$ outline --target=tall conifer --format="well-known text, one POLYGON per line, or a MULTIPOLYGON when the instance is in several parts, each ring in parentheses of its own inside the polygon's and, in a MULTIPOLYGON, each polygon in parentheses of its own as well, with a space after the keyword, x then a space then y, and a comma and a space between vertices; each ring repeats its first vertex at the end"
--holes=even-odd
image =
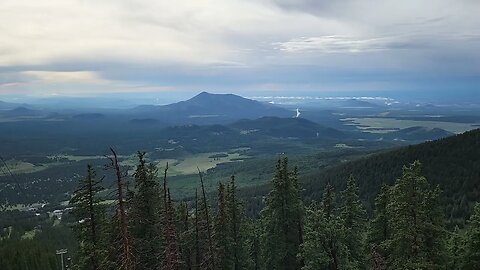
POLYGON ((100 269, 101 261, 103 257, 103 248, 102 244, 103 238, 104 209, 101 205, 97 194, 103 189, 99 180, 96 179, 96 174, 92 166, 88 164, 87 169, 87 176, 80 180, 79 188, 74 193, 70 201, 76 221, 74 228, 78 239, 80 243, 80 255, 78 267, 80 269, 87 269, 96 270, 100 269))
POLYGON ((138 152, 138 164, 133 175, 135 187, 131 201, 130 208, 130 228, 134 243, 134 252, 136 260, 136 269, 141 270, 154 269, 160 267, 162 260, 159 251, 162 247, 161 231, 159 226, 161 214, 160 188, 157 181, 157 169, 152 165, 147 165, 144 152, 138 152))
POLYGON ((303 204, 300 198, 300 193, 295 173, 288 170, 288 160, 286 157, 278 160, 275 174, 271 182, 272 190, 268 195, 265 202, 265 207, 261 212, 263 226, 262 245, 266 269, 301 269, 301 260, 297 256, 300 250, 302 235, 300 224, 302 223, 304 209, 303 204))

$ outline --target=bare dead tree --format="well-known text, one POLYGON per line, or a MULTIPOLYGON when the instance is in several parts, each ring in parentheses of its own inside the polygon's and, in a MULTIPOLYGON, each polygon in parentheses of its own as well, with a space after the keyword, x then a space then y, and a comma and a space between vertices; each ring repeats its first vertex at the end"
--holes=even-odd
POLYGON ((205 213, 207 232, 208 243, 209 255, 210 257, 207 259, 212 262, 211 263, 213 267, 213 269, 216 269, 215 264, 214 252, 212 236, 210 221, 209 213, 208 211, 208 207, 204 185, 202 172, 201 172, 199 168, 197 167, 198 172, 199 174, 201 185, 203 198, 203 202, 205 209, 205 213))
POLYGON ((180 269, 180 259, 178 245, 178 240, 174 222, 173 218, 174 212, 171 200, 169 189, 167 189, 167 204, 165 208, 165 213, 166 217, 165 232, 166 245, 165 249, 165 260, 164 269, 173 270, 180 269))
POLYGON ((198 191, 196 188, 195 195, 195 249, 196 253, 195 256, 196 262, 195 260, 196 268, 196 269, 200 269, 200 263, 201 265, 200 258, 200 252, 199 233, 199 228, 198 217, 199 213, 198 208, 198 191))
POLYGON ((164 171, 163 185, 164 197, 163 195, 164 203, 165 208, 167 204, 167 174, 169 167, 168 161, 166 164, 166 167, 164 171))
POLYGON ((164 269, 172 270, 179 269, 180 267, 178 240, 177 234, 174 222, 174 210, 172 204, 170 193, 167 183, 168 162, 164 171, 163 187, 164 189, 164 211, 163 232, 166 243, 164 252, 165 254, 164 269))
MULTIPOLYGON (((186 269, 190 270, 192 269, 192 265, 190 249, 191 248, 187 247, 186 250, 182 250, 182 249, 181 245, 179 249, 180 254, 183 254, 185 259, 184 263, 186 264, 186 269)), ((186 234, 188 233, 190 229, 189 226, 189 212, 188 205, 185 201, 183 204, 183 206, 185 211, 185 215, 183 218, 183 233, 186 234)))
POLYGON ((108 157, 111 162, 111 167, 115 172, 116 177, 117 193, 117 208, 118 224, 120 228, 120 243, 122 252, 121 252, 119 260, 121 269, 126 270, 135 270, 135 265, 133 256, 131 243, 128 231, 126 209, 124 197, 124 192, 123 188, 122 173, 118 161, 118 157, 116 152, 113 148, 109 148, 112 153, 113 157, 108 157))

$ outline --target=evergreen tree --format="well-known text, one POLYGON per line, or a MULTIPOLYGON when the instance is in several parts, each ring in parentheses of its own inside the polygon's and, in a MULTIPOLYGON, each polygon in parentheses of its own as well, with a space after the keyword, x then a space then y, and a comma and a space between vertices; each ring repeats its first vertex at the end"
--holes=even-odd
MULTIPOLYGON (((387 185, 383 185, 380 192, 375 199, 375 204, 374 217, 371 221, 369 235, 369 239, 368 239, 370 243, 374 243, 381 246, 389 237, 389 220, 387 210, 387 206, 389 203, 389 197, 390 197, 389 193, 390 189, 387 185)), ((379 248, 382 249, 382 247, 379 248)))
POLYGON ((253 223, 253 234, 251 234, 250 249, 250 257, 252 261, 252 265, 251 269, 258 270, 262 269, 263 261, 262 262, 261 241, 261 223, 257 221, 253 223))
POLYGON ((227 210, 226 213, 227 215, 228 235, 227 239, 230 240, 230 248, 227 257, 228 258, 227 262, 231 262, 231 267, 226 269, 232 269, 236 270, 243 269, 251 269, 252 265, 251 259, 249 255, 249 237, 250 225, 245 214, 244 208, 237 196, 236 191, 235 178, 233 175, 227 188, 226 201, 227 210))
POLYGON ((302 224, 304 208, 300 196, 296 173, 288 170, 288 161, 286 157, 277 161, 276 172, 271 182, 272 190, 268 195, 266 199, 265 206, 261 213, 263 226, 262 245, 266 269, 301 269, 301 259, 297 259, 302 241, 302 224))
POLYGON ((231 242, 229 229, 230 229, 227 218, 226 207, 225 188, 223 184, 219 183, 218 189, 217 206, 218 208, 214 223, 214 235, 215 245, 216 265, 221 269, 231 269, 232 262, 230 260, 230 246, 231 242))
POLYGON ((370 223, 368 235, 368 242, 370 246, 370 263, 373 269, 386 269, 386 264, 385 259, 388 254, 388 250, 389 245, 387 240, 388 240, 390 236, 389 231, 389 219, 387 211, 387 206, 389 202, 389 195, 390 187, 386 185, 382 185, 380 192, 375 199, 375 205, 374 216, 370 223))
POLYGON ((450 234, 447 245, 448 249, 449 258, 448 269, 461 269, 461 267, 464 263, 464 259, 463 257, 465 253, 465 239, 463 234, 460 230, 458 226, 457 225, 452 233, 450 234))
POLYGON ((309 270, 320 269, 338 270, 339 269, 356 269, 348 263, 348 249, 345 243, 345 238, 346 231, 343 220, 338 216, 335 204, 336 199, 332 184, 327 184, 324 190, 322 203, 319 208, 315 203, 308 209, 305 227, 305 241, 303 245, 302 253, 305 260, 305 265, 303 269, 309 270))
POLYGON ((104 208, 100 205, 100 200, 97 195, 99 191, 103 190, 100 181, 96 179, 96 174, 91 165, 87 165, 87 176, 80 180, 79 188, 74 192, 70 202, 73 208, 73 213, 76 219, 74 230, 79 241, 80 245, 78 268, 81 269, 90 269, 94 270, 101 269, 100 265, 103 255, 103 236, 102 232, 103 230, 104 208))
POLYGON ((468 226, 465 233, 465 251, 463 257, 463 262, 462 269, 469 270, 477 269, 480 265, 480 203, 476 203, 473 213, 470 218, 468 222, 468 226))
POLYGON ((390 220, 389 224, 391 236, 389 240, 389 249, 391 253, 387 261, 390 268, 401 269, 438 269, 445 266, 444 237, 444 232, 442 218, 442 212, 439 208, 438 199, 440 194, 438 189, 430 190, 427 180, 421 174, 421 165, 417 160, 408 167, 404 167, 402 176, 397 180, 390 193, 391 197, 387 209, 388 215, 390 220))
POLYGON ((159 226, 161 219, 161 214, 160 189, 157 180, 157 169, 152 165, 146 163, 144 152, 138 152, 138 164, 135 171, 134 176, 135 191, 131 200, 130 209, 130 229, 134 244, 134 252, 136 260, 136 269, 140 270, 145 269, 155 269, 160 267, 162 261, 159 252, 162 248, 161 230, 159 226))
POLYGON ((351 268, 356 269, 364 269, 366 262, 366 228, 367 220, 366 211, 361 202, 359 196, 359 190, 355 178, 351 175, 347 182, 346 188, 342 193, 343 206, 341 210, 341 217, 345 230, 345 243, 348 250, 348 263, 351 268))

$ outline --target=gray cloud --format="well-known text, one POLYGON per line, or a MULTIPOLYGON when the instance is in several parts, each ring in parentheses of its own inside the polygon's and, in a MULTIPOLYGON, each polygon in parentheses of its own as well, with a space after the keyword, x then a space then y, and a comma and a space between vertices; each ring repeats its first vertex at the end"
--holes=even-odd
POLYGON ((480 19, 480 5, 478 1, 461 0, 401 1, 345 0, 335 1, 313 0, 211 0, 199 1, 179 0, 173 2, 160 0, 108 0, 104 1, 82 0, 63 1, 3 0, 0 4, 0 81, 0 93, 27 92, 37 93, 56 92, 62 87, 63 93, 125 91, 143 89, 254 89, 260 87, 276 89, 314 88, 326 84, 334 88, 347 84, 352 88, 379 84, 383 87, 400 88, 397 80, 385 81, 399 73, 406 82, 417 72, 433 77, 468 76, 479 77, 480 19))

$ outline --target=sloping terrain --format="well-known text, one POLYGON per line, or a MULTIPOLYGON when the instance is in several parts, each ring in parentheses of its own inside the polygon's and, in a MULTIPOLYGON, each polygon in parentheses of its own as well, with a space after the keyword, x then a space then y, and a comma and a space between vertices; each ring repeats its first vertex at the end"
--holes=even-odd
POLYGON ((455 222, 464 218, 469 213, 474 202, 480 201, 480 128, 465 133, 434 141, 427 142, 360 158, 356 160, 336 165, 319 171, 303 178, 305 185, 305 193, 309 199, 319 199, 326 183, 331 182, 339 191, 343 188, 349 176, 353 175, 358 181, 361 194, 370 208, 376 195, 382 184, 392 184, 401 174, 403 165, 419 160, 423 165, 423 173, 432 185, 439 185, 443 192, 443 196, 447 204, 446 208, 450 221, 455 222))

